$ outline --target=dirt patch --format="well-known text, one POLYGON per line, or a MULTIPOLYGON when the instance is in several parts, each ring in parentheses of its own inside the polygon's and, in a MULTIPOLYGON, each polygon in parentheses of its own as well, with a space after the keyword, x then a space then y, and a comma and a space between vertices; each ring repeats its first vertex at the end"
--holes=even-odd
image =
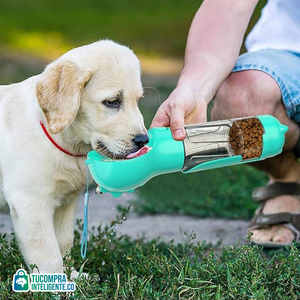
MULTIPOLYGON (((131 212, 127 216, 127 220, 120 225, 117 230, 117 234, 125 234, 134 238, 144 236, 149 240, 159 237, 163 240, 168 241, 173 239, 175 243, 183 242, 186 238, 185 233, 189 234, 193 232, 197 235, 195 242, 204 240, 209 243, 224 245, 232 245, 246 242, 247 228, 248 222, 243 220, 236 220, 214 219, 210 218, 206 219, 185 216, 171 215, 140 216, 131 212)), ((89 210, 89 228, 96 227, 102 222, 102 224, 108 224, 115 219, 117 212, 117 205, 125 205, 136 196, 134 195, 125 194, 118 198, 113 198, 110 194, 96 195, 91 191, 89 210)), ((1 233, 11 233, 12 227, 10 217, 5 215, 0 215, 0 224, 5 225, 1 229, 1 233)), ((83 219, 84 195, 81 195, 76 214, 76 219, 83 219)))

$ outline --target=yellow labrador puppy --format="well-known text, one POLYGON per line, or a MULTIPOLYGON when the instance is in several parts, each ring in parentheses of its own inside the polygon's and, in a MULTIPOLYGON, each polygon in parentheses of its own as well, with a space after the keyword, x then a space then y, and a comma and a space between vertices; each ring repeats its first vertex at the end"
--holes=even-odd
POLYGON ((63 273, 62 257, 72 244, 75 209, 77 200, 86 183, 85 161, 87 152, 93 149, 109 157, 122 158, 144 146, 148 139, 142 116, 138 108, 138 101, 143 92, 140 76, 140 67, 138 59, 130 49, 108 40, 104 40, 71 50, 47 66, 43 73, 18 83, 0 87, 0 208, 8 207, 21 251, 27 264, 36 263, 42 273, 63 273))

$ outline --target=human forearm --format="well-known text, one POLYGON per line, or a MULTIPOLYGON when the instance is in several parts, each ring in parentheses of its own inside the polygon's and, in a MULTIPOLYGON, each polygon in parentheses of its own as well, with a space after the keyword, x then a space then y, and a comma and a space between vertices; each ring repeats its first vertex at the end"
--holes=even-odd
POLYGON ((195 16, 190 29, 187 42, 184 67, 177 86, 187 85, 199 91, 200 97, 204 97, 206 102, 210 101, 214 93, 223 80, 226 78, 232 69, 238 56, 243 39, 246 30, 250 19, 258 0, 205 0, 195 16))

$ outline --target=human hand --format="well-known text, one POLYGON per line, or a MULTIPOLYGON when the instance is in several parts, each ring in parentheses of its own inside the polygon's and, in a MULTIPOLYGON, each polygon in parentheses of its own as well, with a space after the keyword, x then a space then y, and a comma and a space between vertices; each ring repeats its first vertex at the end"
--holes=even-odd
POLYGON ((188 86, 177 86, 174 90, 170 95, 167 100, 162 103, 152 121, 150 128, 157 127, 170 127, 172 135, 175 140, 183 140, 185 137, 185 130, 184 128, 185 124, 189 124, 205 122, 207 121, 207 104, 204 100, 199 94, 199 92, 188 86))

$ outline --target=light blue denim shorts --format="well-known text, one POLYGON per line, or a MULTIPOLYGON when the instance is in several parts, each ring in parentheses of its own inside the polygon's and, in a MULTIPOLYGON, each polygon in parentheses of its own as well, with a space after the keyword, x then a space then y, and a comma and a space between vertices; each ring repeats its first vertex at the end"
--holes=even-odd
POLYGON ((285 106, 288 117, 294 120, 300 127, 300 53, 283 50, 271 49, 265 49, 260 51, 244 53, 245 54, 240 55, 232 72, 235 72, 249 70, 260 70, 270 75, 277 83, 281 90, 283 104, 285 106))

